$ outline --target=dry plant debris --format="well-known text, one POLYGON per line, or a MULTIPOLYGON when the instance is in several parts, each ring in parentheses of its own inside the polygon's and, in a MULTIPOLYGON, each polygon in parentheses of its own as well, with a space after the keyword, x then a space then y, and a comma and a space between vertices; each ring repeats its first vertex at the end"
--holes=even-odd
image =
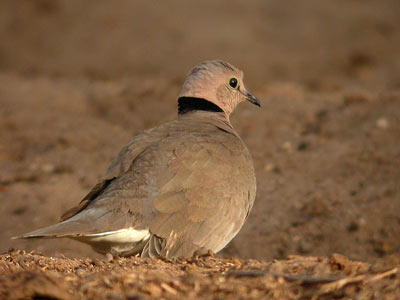
POLYGON ((209 255, 187 259, 172 260, 131 258, 108 257, 103 259, 72 259, 64 257, 48 257, 36 252, 27 253, 19 250, 0 255, 0 299, 145 299, 281 299, 396 299, 399 295, 400 285, 399 266, 379 270, 367 263, 352 261, 341 255, 335 254, 328 258, 316 257, 289 256, 286 260, 263 261, 255 260, 244 260, 221 258, 209 255))

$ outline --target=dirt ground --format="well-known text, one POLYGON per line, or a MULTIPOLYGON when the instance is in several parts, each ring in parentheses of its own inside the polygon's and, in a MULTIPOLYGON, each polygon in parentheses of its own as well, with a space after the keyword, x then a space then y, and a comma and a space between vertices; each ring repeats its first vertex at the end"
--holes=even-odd
POLYGON ((63 299, 135 299, 158 298, 249 299, 265 296, 274 299, 400 299, 399 271, 400 249, 400 6, 399 0, 295 1, 186 1, 184 7, 179 0, 165 2, 49 0, 10 0, 0 2, 0 252, 0 299, 10 299, 43 297, 63 299), (110 162, 124 145, 137 133, 175 118, 178 92, 189 69, 200 61, 219 58, 226 60, 244 70, 247 89, 262 100, 261 109, 243 103, 230 119, 252 153, 257 175, 257 196, 254 208, 240 233, 218 257, 203 257, 185 261, 142 260, 138 258, 106 260, 86 246, 70 240, 18 241, 10 237, 57 222, 63 212, 77 203, 104 173, 110 162))
POLYGON ((22 299, 128 299, 136 300, 153 299, 347 299, 397 299, 400 282, 400 267, 390 268, 380 263, 374 265, 350 260, 338 253, 327 258, 315 257, 290 256, 285 260, 275 260, 270 262, 255 260, 224 259, 212 257, 197 257, 186 260, 181 259, 172 261, 156 259, 124 258, 93 259, 89 258, 84 259, 52 258, 33 252, 14 251, 0 256, 0 297, 11 300, 22 299))

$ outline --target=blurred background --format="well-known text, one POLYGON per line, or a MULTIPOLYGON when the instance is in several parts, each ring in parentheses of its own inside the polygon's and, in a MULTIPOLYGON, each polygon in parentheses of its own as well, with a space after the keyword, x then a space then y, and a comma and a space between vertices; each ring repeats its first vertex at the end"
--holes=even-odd
POLYGON ((243 103, 230 118, 252 154, 257 173, 258 187, 256 203, 245 227, 222 254, 236 257, 262 259, 283 258, 291 254, 327 256, 337 251, 354 259, 373 261, 379 258, 400 259, 400 4, 399 0, 275 1, 150 1, 2 0, 0 7, 0 252, 15 248, 40 251, 48 255, 65 255, 70 257, 97 256, 89 247, 70 240, 14 241, 10 237, 57 222, 62 212, 78 203, 104 173, 110 162, 132 137, 143 130, 176 118, 176 98, 188 71, 202 60, 223 59, 244 70, 247 89, 263 100, 261 110, 243 103))

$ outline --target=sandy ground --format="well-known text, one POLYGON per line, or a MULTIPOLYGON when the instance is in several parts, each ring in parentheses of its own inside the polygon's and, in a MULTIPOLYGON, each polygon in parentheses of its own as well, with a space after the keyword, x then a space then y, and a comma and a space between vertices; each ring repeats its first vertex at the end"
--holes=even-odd
MULTIPOLYGON (((238 295, 256 298, 277 289, 276 299, 310 299, 323 283, 305 292, 301 284, 269 273, 303 276, 310 260, 315 266, 308 275, 342 277, 350 275, 341 270, 338 274, 330 264, 333 253, 340 253, 366 267, 350 274, 369 276, 395 268, 400 260, 400 71, 400 1, 389 1, 221 1, 188 1, 183 8, 178 1, 145 4, 133 1, 62 1, 56 0, 10 1, 0 3, 0 229, 1 273, 7 274, 0 284, 0 292, 11 283, 10 278, 37 278, 32 282, 63 282, 67 289, 54 290, 62 293, 71 290, 74 297, 91 297, 88 291, 95 291, 103 273, 108 273, 104 280, 119 281, 131 267, 135 276, 146 270, 140 283, 155 282, 159 292, 147 292, 135 285, 134 294, 158 298, 188 297, 188 293, 172 282, 155 279, 160 262, 118 259, 110 263, 86 246, 69 240, 14 241, 10 237, 56 222, 64 211, 77 203, 104 173, 112 159, 133 136, 143 130, 173 119, 176 115, 176 98, 188 70, 200 61, 218 58, 226 60, 244 70, 247 89, 263 100, 261 110, 243 103, 232 117, 232 121, 252 154, 257 174, 258 186, 256 204, 242 231, 221 254, 224 258, 198 258, 189 272, 178 262, 163 262, 159 277, 171 270, 174 280, 192 272, 201 277, 200 288, 193 296, 207 299, 222 298, 242 287, 238 295), (226 269, 263 270, 269 274, 229 276, 220 272, 220 267, 204 267, 198 262, 204 260, 204 264, 216 264, 226 269), (269 267, 277 262, 289 267, 288 255, 303 255, 295 259, 300 270, 284 269, 272 272, 269 267), (44 256, 19 252, 8 252, 10 248, 40 251, 44 256), (170 297, 160 283, 165 283, 178 292, 170 297), (233 287, 229 292, 219 286, 218 279, 233 287), (238 268, 230 265, 232 256, 241 260, 238 268), (289 294, 278 294, 289 285, 289 294), (118 275, 108 274, 115 266, 118 275), (91 260, 101 262, 90 268, 91 260), (251 260, 258 260, 254 268, 251 260), (84 281, 89 287, 83 291, 84 281), (209 294, 202 292, 209 286, 209 294)), ((361 297, 364 288, 371 292, 381 290, 380 284, 398 288, 399 275, 394 273, 364 285, 362 278, 344 297, 361 297)), ((127 298, 129 284, 121 283, 114 294, 127 298)), ((380 298, 400 297, 393 288, 380 298)), ((186 288, 196 283, 194 279, 186 284, 186 288)))

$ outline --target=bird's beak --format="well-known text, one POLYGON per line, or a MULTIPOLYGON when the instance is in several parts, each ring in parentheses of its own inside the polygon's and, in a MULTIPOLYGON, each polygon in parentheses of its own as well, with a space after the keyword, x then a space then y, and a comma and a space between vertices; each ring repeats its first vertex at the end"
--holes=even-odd
POLYGON ((242 92, 241 90, 241 92, 244 96, 246 100, 247 100, 253 104, 259 107, 260 107, 260 100, 256 97, 251 94, 247 91, 242 92))

